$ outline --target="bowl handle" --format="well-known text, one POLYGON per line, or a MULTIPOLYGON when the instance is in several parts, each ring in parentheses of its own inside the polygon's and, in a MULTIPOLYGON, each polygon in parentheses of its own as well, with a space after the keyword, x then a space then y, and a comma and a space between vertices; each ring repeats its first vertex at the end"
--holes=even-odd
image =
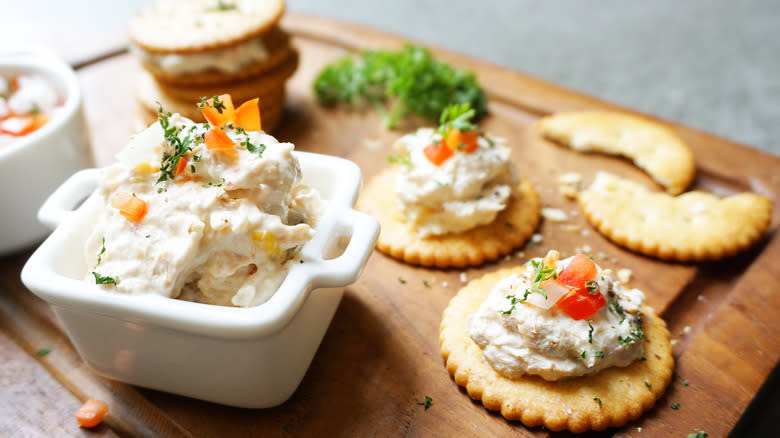
POLYGON ((45 225, 54 229, 67 218, 86 197, 95 190, 98 184, 99 175, 100 169, 85 169, 76 173, 69 178, 50 195, 38 211, 38 220, 45 225))
POLYGON ((345 286, 355 281, 362 271, 375 246, 379 231, 379 223, 375 218, 349 208, 346 208, 338 211, 332 216, 333 222, 330 227, 326 226, 322 227, 326 235, 321 237, 314 248, 313 253, 304 254, 307 263, 314 263, 311 284, 313 288, 324 287, 336 287, 345 286), (323 259, 327 244, 338 238, 350 238, 349 242, 341 255, 333 259, 327 260, 323 259))

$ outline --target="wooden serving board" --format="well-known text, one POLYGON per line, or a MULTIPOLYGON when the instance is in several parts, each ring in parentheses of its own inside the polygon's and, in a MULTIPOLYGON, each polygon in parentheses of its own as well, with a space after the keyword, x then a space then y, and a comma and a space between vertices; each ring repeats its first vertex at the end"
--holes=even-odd
MULTIPOLYGON (((631 285, 645 290, 648 303, 664 317, 676 342, 674 350, 677 363, 674 381, 653 410, 622 428, 591 435, 598 436, 681 436, 703 429, 713 437, 728 435, 777 363, 780 355, 780 324, 777 319, 780 242, 776 232, 780 214, 776 206, 769 235, 751 250, 715 264, 670 264, 630 253, 613 245, 586 223, 576 203, 557 193, 556 174, 579 171, 589 183, 597 169, 608 170, 658 189, 651 180, 624 159, 576 153, 541 139, 530 127, 539 117, 557 111, 587 109, 625 109, 516 73, 447 52, 435 52, 456 66, 473 70, 490 95, 489 115, 481 124, 490 134, 507 138, 520 172, 533 181, 544 205, 564 209, 570 217, 566 224, 543 222, 539 229, 544 241, 502 260, 477 269, 443 270, 409 267, 375 251, 360 279, 346 290, 345 296, 302 384, 289 401, 276 408, 256 411, 231 408, 109 381, 92 374, 81 362, 46 304, 24 289, 18 275, 30 251, 0 259, 0 352, 3 356, 2 380, 22 383, 0 389, 0 409, 7 412, 0 421, 0 433, 27 430, 13 425, 39 423, 32 429, 61 436, 81 436, 71 417, 80 398, 101 398, 109 402, 111 413, 99 435, 220 436, 411 436, 567 436, 505 420, 470 399, 448 374, 439 353, 438 337, 441 312, 462 285, 461 276, 471 279, 499 268, 517 265, 554 247, 567 256, 586 244, 602 266, 633 269, 631 285), (41 384, 56 403, 39 402, 41 384), (47 414, 43 417, 30 416, 24 404, 47 414), (430 395, 433 405, 427 410, 417 403, 430 395), (34 354, 43 346, 52 350, 45 357, 34 354), (669 408, 679 402, 680 410, 669 408)), ((390 144, 412 125, 393 132, 384 131, 375 113, 322 108, 313 101, 310 83, 325 63, 362 48, 401 47, 402 39, 363 28, 308 16, 290 15, 283 21, 301 51, 301 66, 289 85, 285 119, 275 135, 302 150, 337 155, 359 163, 366 181, 385 166, 390 144)), ((137 64, 128 54, 119 54, 78 69, 96 162, 101 166, 110 163, 115 152, 126 144, 136 110, 132 91, 137 64)), ((693 147, 699 169, 695 188, 726 194, 749 190, 769 196, 776 205, 780 192, 780 159, 674 123, 666 123, 693 147)))

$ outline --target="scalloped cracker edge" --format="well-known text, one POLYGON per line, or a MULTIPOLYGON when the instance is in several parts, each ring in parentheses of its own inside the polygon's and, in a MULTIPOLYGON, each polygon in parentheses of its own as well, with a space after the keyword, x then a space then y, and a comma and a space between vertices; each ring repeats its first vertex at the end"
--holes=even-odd
POLYGON ((532 235, 540 220, 540 202, 537 194, 530 182, 523 180, 519 183, 506 208, 498 214, 493 222, 461 233, 421 238, 406 222, 403 214, 398 206, 397 197, 393 189, 396 168, 388 168, 376 175, 365 188, 358 203, 358 209, 380 220, 381 229, 377 244, 377 249, 395 258, 413 265, 444 268, 456 267, 477 266, 505 255, 522 246, 532 235))
POLYGON ((672 380, 674 363, 669 333, 663 320, 647 308, 643 314, 644 348, 644 360, 636 361, 626 367, 612 367, 593 375, 550 382, 536 376, 526 376, 516 379, 509 379, 496 372, 483 357, 482 352, 468 335, 468 321, 498 281, 524 268, 518 267, 494 272, 474 280, 461 289, 444 311, 440 328, 440 349, 448 370, 457 384, 465 388, 470 397, 481 402, 488 410, 499 411, 507 420, 517 420, 530 427, 543 426, 553 431, 568 430, 575 433, 621 426, 639 417, 654 406, 672 380))
POLYGON ((671 194, 680 194, 690 185, 695 177, 696 168, 693 154, 689 147, 669 129, 660 124, 642 118, 614 112, 584 111, 582 112, 560 113, 544 117, 537 122, 536 129, 545 137, 581 152, 596 152, 627 157, 664 187, 671 194))
POLYGON ((752 193, 743 193, 723 198, 699 191, 691 191, 676 197, 660 192, 652 192, 638 184, 605 172, 599 172, 589 188, 579 193, 578 198, 587 220, 609 239, 619 245, 648 256, 683 262, 721 259, 748 248, 761 238, 771 224, 772 206, 770 199, 752 193))

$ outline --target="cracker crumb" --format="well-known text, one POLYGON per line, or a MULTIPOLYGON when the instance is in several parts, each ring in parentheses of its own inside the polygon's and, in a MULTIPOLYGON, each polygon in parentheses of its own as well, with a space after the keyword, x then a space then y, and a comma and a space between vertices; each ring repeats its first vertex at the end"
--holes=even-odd
POLYGON ((581 234, 583 237, 587 237, 590 233, 590 230, 586 229, 583 229, 581 233, 581 234))
POLYGON ((461 272, 459 276, 460 281, 464 283, 466 283, 468 280, 467 275, 465 272, 461 272))
POLYGON ((618 259, 614 257, 609 260, 614 264, 617 264, 618 263, 618 259))
POLYGON ((692 330, 690 326, 685 326, 683 330, 684 335, 685 334, 689 334, 691 331, 692 330))
POLYGON ((677 344, 678 340, 676 339, 671 339, 670 343, 673 347, 674 346, 677 344))
POLYGON ((581 188, 582 178, 581 174, 574 172, 570 172, 559 175, 557 179, 559 192, 565 197, 571 199, 576 199, 578 191, 581 188))
POLYGON ((642 427, 637 427, 637 432, 640 433, 642 432, 642 427))
POLYGON ((568 185, 562 184, 558 186, 558 189, 561 194, 568 199, 575 199, 577 198, 578 190, 572 186, 570 185, 568 185))
POLYGON ((449 286, 448 285, 448 282, 444 281, 443 283, 442 281, 442 286, 445 287, 449 286))
POLYGON ((697 300, 701 302, 705 301, 705 297, 702 295, 698 295, 697 298, 697 300))
POLYGON ((601 251, 599 251, 596 255, 597 258, 601 260, 604 260, 608 258, 608 256, 605 252, 601 251))
POLYGON ((504 258, 505 261, 510 261, 511 259, 511 255, 506 255, 504 258))
POLYGON ((367 138, 363 140, 363 146, 368 149, 372 150, 376 150, 382 147, 382 141, 378 139, 369 139, 367 138))
POLYGON ((576 172, 568 172, 558 176, 557 180, 560 184, 575 185, 582 183, 582 175, 576 172))
POLYGON ((582 228, 578 225, 576 224, 565 224, 564 223, 563 228, 565 231, 573 232, 578 231, 582 228))
POLYGON ((626 284, 630 282, 632 277, 633 272, 632 270, 627 268, 622 268, 624 269, 619 269, 617 272, 617 276, 621 283, 626 284))
POLYGON ((576 210, 570 210, 569 214, 572 216, 578 216, 579 212, 576 210))
POLYGON ((547 220, 554 222, 564 222, 568 219, 568 215, 563 210, 555 208, 545 207, 541 209, 541 215, 547 220))
POLYGON ((516 257, 518 258, 522 258, 525 257, 525 253, 524 251, 520 251, 516 253, 516 257))
POLYGON ((543 238, 542 234, 536 233, 532 235, 530 241, 534 243, 535 244, 542 242, 543 238))
POLYGON ((581 245, 583 246, 579 246, 575 247, 575 252, 578 253, 583 253, 587 255, 588 254, 592 251, 592 248, 588 245, 581 245))

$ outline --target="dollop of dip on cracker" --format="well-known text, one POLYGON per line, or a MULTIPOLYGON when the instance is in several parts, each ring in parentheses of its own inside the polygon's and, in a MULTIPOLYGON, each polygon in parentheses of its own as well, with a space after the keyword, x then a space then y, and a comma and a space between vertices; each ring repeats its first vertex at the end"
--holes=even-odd
POLYGON ((602 269, 582 253, 559 261, 557 252, 552 251, 543 259, 532 259, 521 274, 513 274, 497 283, 469 322, 468 334, 479 347, 488 363, 499 373, 511 379, 528 374, 539 376, 546 380, 556 380, 596 373, 609 367, 626 366, 641 358, 643 354, 642 310, 644 299, 644 293, 637 289, 624 289, 609 269, 602 269))
POLYGON ((503 139, 491 138, 479 132, 466 121, 459 124, 457 115, 451 121, 445 121, 439 129, 424 128, 400 138, 394 145, 395 152, 407 157, 405 166, 401 166, 395 180, 395 191, 398 196, 399 207, 420 237, 461 232, 493 222, 499 212, 505 209, 514 189, 518 185, 519 179, 516 168, 510 157, 510 150, 504 143, 503 139))

